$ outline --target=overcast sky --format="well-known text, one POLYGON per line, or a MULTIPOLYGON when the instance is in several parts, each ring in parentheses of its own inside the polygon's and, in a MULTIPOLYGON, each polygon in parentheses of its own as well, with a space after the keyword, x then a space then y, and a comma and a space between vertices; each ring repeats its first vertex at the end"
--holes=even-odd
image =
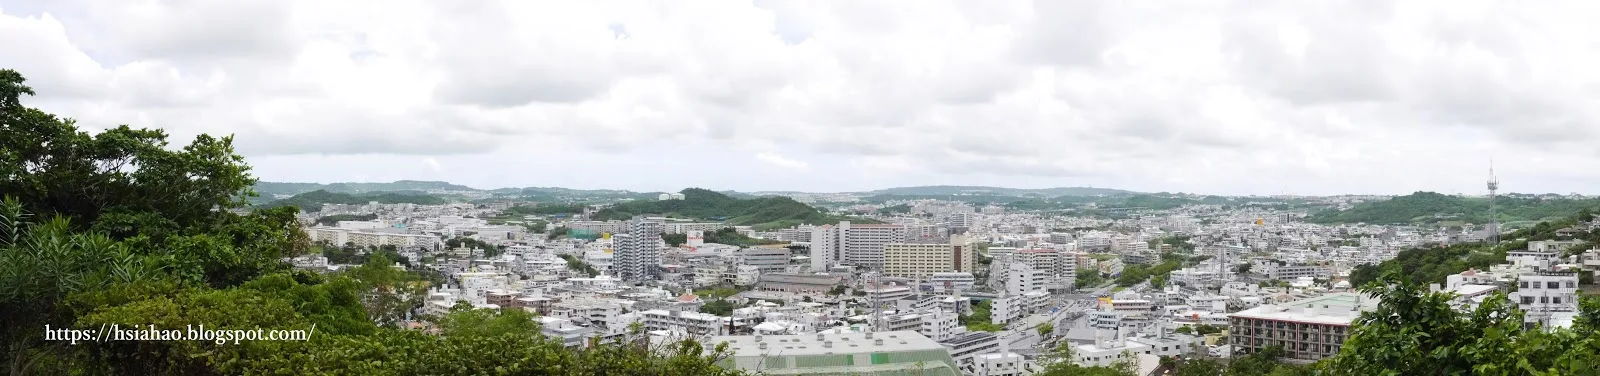
POLYGON ((1081 186, 1220 194, 1483 193, 1491 157, 1506 191, 1600 194, 1600 1, 1037 1, 453 1, 165 1, 0 0, 0 67, 21 71, 39 94, 23 103, 79 120, 81 127, 100 129, 120 124, 167 129, 181 143, 199 133, 232 134, 258 177, 268 181, 337 181, 443 180, 484 188, 515 186, 675 190, 690 186, 740 190, 854 191, 907 185, 1081 186))

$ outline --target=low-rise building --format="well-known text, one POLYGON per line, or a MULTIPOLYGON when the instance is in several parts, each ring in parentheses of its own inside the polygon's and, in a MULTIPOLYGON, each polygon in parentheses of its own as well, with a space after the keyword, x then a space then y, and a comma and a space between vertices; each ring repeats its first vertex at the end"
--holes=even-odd
POLYGON ((829 331, 815 334, 770 336, 717 336, 706 339, 707 351, 723 343, 727 343, 730 355, 718 364, 722 367, 767 375, 901 375, 958 376, 963 374, 944 346, 914 331, 870 332, 852 332, 829 331))
POLYGON ((1247 353, 1255 352, 1270 346, 1281 346, 1285 352, 1284 359, 1299 362, 1313 362, 1337 354, 1342 344, 1349 334, 1351 323, 1364 311, 1369 311, 1376 308, 1378 300, 1356 293, 1336 293, 1287 303, 1263 305, 1229 315, 1230 323, 1230 341, 1236 352, 1247 353))

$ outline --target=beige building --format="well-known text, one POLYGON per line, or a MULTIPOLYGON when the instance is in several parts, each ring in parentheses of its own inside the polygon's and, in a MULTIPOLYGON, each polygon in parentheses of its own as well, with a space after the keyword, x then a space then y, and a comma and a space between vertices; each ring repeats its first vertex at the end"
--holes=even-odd
POLYGON ((976 252, 970 239, 964 236, 952 236, 949 243, 892 243, 884 246, 883 257, 883 273, 888 276, 910 278, 927 278, 936 273, 953 272, 974 272, 976 265, 976 252))

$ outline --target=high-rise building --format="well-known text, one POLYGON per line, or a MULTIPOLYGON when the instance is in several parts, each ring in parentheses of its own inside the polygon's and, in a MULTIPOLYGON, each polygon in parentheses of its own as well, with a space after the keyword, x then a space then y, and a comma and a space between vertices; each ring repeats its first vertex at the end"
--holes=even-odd
POLYGON ((646 280, 653 279, 656 275, 656 268, 662 264, 661 255, 661 248, 662 242, 660 236, 663 229, 662 222, 641 217, 637 217, 627 223, 625 236, 614 236, 613 240, 616 244, 616 254, 613 264, 614 268, 618 271, 619 277, 625 280, 646 280))
POLYGON ((907 229, 904 225, 882 224, 852 224, 847 221, 842 221, 836 226, 820 226, 814 229, 811 241, 813 270, 823 270, 832 265, 851 265, 867 269, 882 270, 884 261, 884 247, 889 244, 906 242, 907 229))

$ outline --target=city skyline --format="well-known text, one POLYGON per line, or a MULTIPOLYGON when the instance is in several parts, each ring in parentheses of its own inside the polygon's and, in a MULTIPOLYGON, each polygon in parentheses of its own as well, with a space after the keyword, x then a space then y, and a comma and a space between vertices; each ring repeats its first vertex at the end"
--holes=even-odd
POLYGON ((262 180, 311 182, 441 180, 476 186, 551 186, 665 191, 696 185, 743 191, 858 191, 893 186, 976 185, 1019 187, 1093 186, 1137 191, 1248 195, 1404 194, 1415 191, 1483 194, 1483 168, 1492 154, 1509 192, 1590 193, 1600 180, 1596 113, 1588 108, 1600 52, 1588 20, 1600 12, 1579 2, 1530 7, 1491 2, 1350 3, 1315 7, 1212 1, 1189 4, 1180 12, 1141 2, 1038 2, 932 3, 913 8, 871 3, 703 2, 691 7, 648 7, 622 2, 549 3, 517 2, 448 6, 427 2, 383 2, 379 13, 360 3, 234 2, 187 7, 160 4, 0 0, 0 35, 19 44, 0 52, 41 94, 24 102, 99 130, 118 124, 166 129, 178 144, 199 133, 239 135, 238 147, 262 180))

